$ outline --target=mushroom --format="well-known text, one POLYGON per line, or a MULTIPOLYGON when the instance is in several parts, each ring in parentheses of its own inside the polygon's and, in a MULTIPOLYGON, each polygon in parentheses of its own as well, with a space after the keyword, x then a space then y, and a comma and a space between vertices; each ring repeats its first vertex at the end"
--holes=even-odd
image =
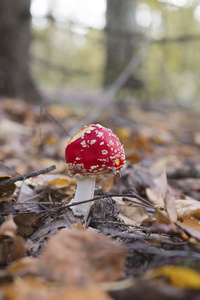
MULTIPOLYGON (((94 198, 94 190, 97 175, 102 174, 118 173, 123 168, 125 161, 125 156, 124 149, 116 135, 109 129, 97 124, 90 124, 92 125, 86 126, 75 134, 70 140, 65 150, 65 157, 68 170, 70 174, 76 178, 77 186, 75 196, 73 200, 73 203, 94 198)), ((92 202, 90 202, 72 207, 74 214, 83 216, 84 220, 87 220, 92 202)))

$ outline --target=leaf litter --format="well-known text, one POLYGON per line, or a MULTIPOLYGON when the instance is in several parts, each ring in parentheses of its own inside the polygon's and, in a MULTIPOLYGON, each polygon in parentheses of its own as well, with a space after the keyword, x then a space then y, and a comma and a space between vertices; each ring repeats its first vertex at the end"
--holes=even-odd
POLYGON ((64 160, 64 149, 70 137, 69 132, 82 119, 86 117, 83 112, 74 113, 70 108, 54 104, 45 105, 42 109, 19 100, 3 99, 0 103, 1 112, 0 151, 1 156, 0 173, 1 178, 0 193, 0 299, 53 299, 58 296, 62 299, 130 299, 133 292, 137 299, 146 299, 147 291, 156 299, 185 299, 197 296, 199 292, 200 252, 199 254, 200 230, 199 148, 199 120, 197 112, 166 107, 154 108, 145 111, 140 107, 135 108, 129 107, 126 119, 115 105, 116 116, 110 118, 109 111, 97 121, 113 130, 124 144, 127 158, 126 166, 118 178, 98 178, 96 192, 89 219, 86 224, 72 214, 69 203, 73 196, 76 186, 75 180, 67 175, 67 170, 64 160), (26 178, 26 174, 50 167, 56 165, 55 170, 26 178), (6 181, 21 175, 21 180, 6 183, 6 181))

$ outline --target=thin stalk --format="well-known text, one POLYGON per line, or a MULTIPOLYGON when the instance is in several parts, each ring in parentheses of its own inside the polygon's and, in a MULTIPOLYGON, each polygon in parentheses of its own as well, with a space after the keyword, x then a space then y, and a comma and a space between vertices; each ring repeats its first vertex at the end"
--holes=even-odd
MULTIPOLYGON (((91 199, 94 197, 94 192, 96 177, 94 176, 90 176, 82 178, 77 177, 76 179, 77 185, 75 196, 73 200, 72 199, 72 204, 75 204, 86 200, 91 199)), ((84 217, 84 220, 87 220, 92 202, 87 202, 83 204, 79 206, 80 205, 73 206, 72 209, 74 214, 80 216, 80 215, 84 217)))

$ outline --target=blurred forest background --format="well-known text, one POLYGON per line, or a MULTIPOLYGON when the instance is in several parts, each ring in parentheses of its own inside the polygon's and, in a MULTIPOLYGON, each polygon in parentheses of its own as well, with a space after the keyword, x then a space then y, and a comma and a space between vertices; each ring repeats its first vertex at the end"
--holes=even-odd
POLYGON ((77 0, 2 0, 0 4, 0 36, 1 40, 0 53, 0 95, 18 97, 30 101, 44 99, 74 102, 79 100, 83 102, 89 99, 94 99, 93 95, 105 90, 121 99, 152 100, 177 103, 183 105, 188 105, 197 101, 199 97, 200 89, 199 79, 200 75, 200 5, 199 0, 77 0))

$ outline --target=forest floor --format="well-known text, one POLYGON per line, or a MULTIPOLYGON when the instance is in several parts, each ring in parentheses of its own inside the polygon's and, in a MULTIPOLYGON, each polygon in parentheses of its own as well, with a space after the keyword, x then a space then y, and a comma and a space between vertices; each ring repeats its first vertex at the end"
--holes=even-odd
POLYGON ((199 299, 200 293, 200 162, 199 158, 200 142, 200 110, 169 105, 145 104, 140 105, 129 101, 115 102, 96 113, 85 102, 83 106, 56 104, 32 105, 19 100, 3 98, 0 101, 0 286, 0 299, 16 300, 35 299, 39 300, 59 298, 61 300, 148 299, 199 299), (72 214, 69 203, 75 193, 76 183, 75 178, 69 176, 64 157, 65 148, 72 134, 84 119, 87 126, 93 113, 92 123, 98 123, 111 129, 117 135, 124 146, 126 155, 126 164, 119 178, 102 178, 96 189, 95 197, 87 223, 72 214))

